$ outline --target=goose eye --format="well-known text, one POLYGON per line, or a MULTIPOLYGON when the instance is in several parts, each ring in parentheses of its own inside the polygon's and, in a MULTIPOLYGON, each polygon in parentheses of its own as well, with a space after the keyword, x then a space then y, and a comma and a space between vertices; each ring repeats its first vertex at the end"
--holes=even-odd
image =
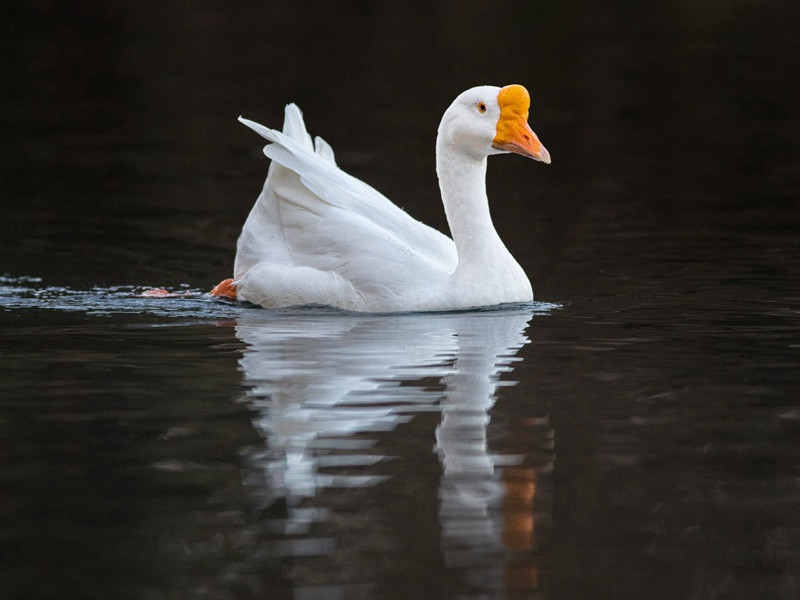
POLYGON ((477 107, 480 113, 486 113, 487 109, 486 104, 482 102, 478 103, 477 107))

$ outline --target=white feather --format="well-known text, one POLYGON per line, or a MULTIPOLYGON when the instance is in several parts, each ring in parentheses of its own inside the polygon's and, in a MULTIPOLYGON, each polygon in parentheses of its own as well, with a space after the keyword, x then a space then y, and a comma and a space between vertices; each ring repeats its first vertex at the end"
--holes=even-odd
MULTIPOLYGON (((467 211, 488 222, 489 230, 478 232, 478 242, 486 246, 486 261, 477 271, 461 262, 453 240, 408 215, 376 190, 338 168, 330 145, 318 136, 313 142, 305 127, 300 109, 294 104, 286 105, 283 131, 274 130, 242 117, 238 120, 269 141, 263 152, 272 161, 264 187, 245 223, 237 245, 234 278, 238 298, 269 307, 311 304, 323 304, 361 311, 438 310, 532 299, 527 278, 496 236, 487 211, 480 206, 484 193, 481 166, 461 163, 457 148, 445 163, 457 166, 451 174, 440 172, 440 181, 449 219, 452 212, 467 211), (464 176, 478 188, 457 199, 458 208, 446 193, 448 178, 464 176)), ((441 129, 454 119, 453 110, 461 96, 445 115, 441 129)), ((496 96, 498 88, 476 88, 485 96, 490 92, 496 96)), ((458 136, 464 137, 464 122, 459 118, 458 136)), ((462 182, 453 182, 452 189, 463 187, 462 182)), ((488 133, 479 127, 480 140, 488 133)), ((454 221, 463 229, 460 217, 454 221)))
MULTIPOLYGON (((440 279, 455 269, 457 259, 453 242, 441 233, 415 220, 374 189, 336 167, 331 147, 318 136, 315 153, 297 107, 291 104, 286 107, 285 131, 279 132, 243 118, 239 120, 272 143, 264 147, 264 154, 273 160, 265 186, 244 226, 238 245, 234 276, 240 298, 266 306, 279 306, 295 304, 331 304, 354 310, 382 310, 368 298, 408 298, 424 295, 424 290, 414 289, 422 282, 440 279)), ((401 303, 393 302, 389 310, 402 307, 401 303)))

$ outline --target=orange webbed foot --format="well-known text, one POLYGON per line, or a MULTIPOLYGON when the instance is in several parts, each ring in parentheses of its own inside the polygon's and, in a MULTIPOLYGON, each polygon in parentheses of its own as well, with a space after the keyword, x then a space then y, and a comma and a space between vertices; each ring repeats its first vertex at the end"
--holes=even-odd
POLYGON ((139 295, 143 297, 154 298, 160 298, 167 297, 171 295, 169 291, 163 288, 152 288, 143 291, 139 295))
POLYGON ((236 287, 233 283, 233 279, 229 278, 224 280, 221 282, 209 292, 211 295, 235 300, 237 298, 236 287))

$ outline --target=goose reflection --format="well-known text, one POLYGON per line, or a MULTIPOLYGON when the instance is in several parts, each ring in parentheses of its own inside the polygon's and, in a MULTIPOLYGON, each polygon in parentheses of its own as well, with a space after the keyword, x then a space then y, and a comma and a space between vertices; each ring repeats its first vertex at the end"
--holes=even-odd
MULTIPOLYGON (((456 570, 473 592, 509 586, 509 553, 531 548, 533 495, 538 469, 523 464, 526 456, 491 453, 488 437, 490 414, 500 386, 514 383, 510 377, 501 380, 501 374, 511 371, 518 351, 529 342, 524 332, 535 311, 527 308, 461 313, 373 316, 292 311, 238 319, 235 331, 247 347, 240 361, 248 402, 256 411, 254 426, 264 439, 264 447, 250 451, 248 486, 265 512, 279 504, 284 512, 269 549, 273 557, 329 556, 337 545, 336 535, 319 536, 320 524, 332 518, 323 496, 393 484, 385 464, 402 456, 387 457, 377 441, 421 413, 440 413, 439 422, 430 438, 442 470, 438 483, 440 542, 446 566, 456 570)), ((356 568, 361 584, 381 576, 356 568)), ((527 587, 536 584, 527 567, 522 577, 527 587)), ((351 551, 348 561, 360 561, 351 551)), ((343 584, 340 570, 336 580, 343 584)))

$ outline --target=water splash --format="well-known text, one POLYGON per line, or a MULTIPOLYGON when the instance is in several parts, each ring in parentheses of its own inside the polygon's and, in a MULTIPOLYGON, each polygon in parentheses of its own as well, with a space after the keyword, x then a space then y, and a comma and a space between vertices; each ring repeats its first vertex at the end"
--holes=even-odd
MULTIPOLYGON (((40 277, 0 275, 0 310, 14 310, 33 309, 77 312, 93 316, 132 315, 147 315, 180 319, 193 318, 201 319, 238 318, 267 318, 300 312, 304 314, 336 315, 349 314, 345 311, 327 307, 302 307, 266 310, 244 303, 233 302, 211 296, 204 290, 193 288, 186 284, 164 288, 136 285, 96 286, 86 289, 75 289, 63 286, 46 286, 40 277)), ((525 304, 504 305, 461 311, 451 313, 467 312, 471 313, 526 308, 534 314, 546 314, 562 307, 557 303, 533 302, 525 304)))
POLYGON ((235 318, 248 309, 244 306, 212 298, 203 290, 194 289, 185 284, 166 289, 167 295, 152 296, 147 293, 151 288, 145 286, 123 285, 106 287, 96 286, 86 289, 75 289, 68 287, 43 285, 41 278, 28 276, 13 277, 0 275, 0 310, 16 310, 33 309, 78 312, 93 316, 104 316, 132 314, 179 318, 235 318))

